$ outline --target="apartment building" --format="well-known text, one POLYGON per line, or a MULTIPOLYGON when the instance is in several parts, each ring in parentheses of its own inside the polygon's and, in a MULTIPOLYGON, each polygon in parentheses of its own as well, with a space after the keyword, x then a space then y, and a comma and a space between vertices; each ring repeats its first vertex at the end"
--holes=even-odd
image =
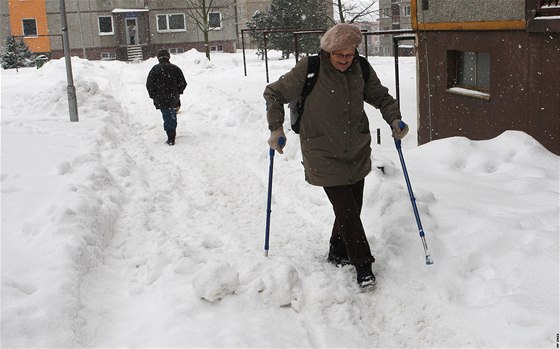
POLYGON ((251 20, 254 15, 258 12, 267 12, 273 0, 237 0, 237 4, 238 22, 240 29, 247 29, 246 23, 251 20))
MULTIPOLYGON (((120 60, 141 60, 155 55, 160 48, 167 48, 173 53, 181 53, 193 48, 205 52, 205 38, 196 21, 191 15, 195 9, 188 6, 188 1, 164 0, 65 0, 65 10, 69 36, 71 55, 89 59, 120 60)), ((10 26, 2 25, 0 29, 5 36, 9 33, 23 37, 32 51, 37 54, 45 54, 52 58, 63 57, 63 48, 61 36, 61 23, 60 0, 1 0, 0 5, 0 13, 3 19, 9 19, 10 26)), ((241 42, 241 30, 247 28, 246 24, 257 11, 266 12, 270 7, 272 0, 214 0, 207 19, 210 27, 208 38, 211 51, 226 52, 235 52, 241 42)), ((325 8, 332 12, 331 1, 325 0, 325 8)))
MULTIPOLYGON (((366 35, 362 43, 359 48, 360 54, 365 55, 367 49, 367 56, 381 56, 381 39, 380 35, 366 35)), ((359 26, 362 30, 368 33, 372 33, 380 31, 380 26, 379 21, 373 21, 371 22, 356 22, 355 24, 359 26)))
MULTIPOLYGON (((384 31, 395 30, 412 29, 411 20, 411 0, 379 0, 379 30, 384 31)), ((380 35, 380 55, 385 56, 393 56, 393 43, 392 39, 393 35, 380 35)), ((414 55, 414 51, 411 46, 410 48, 401 50, 400 55, 414 55)))
MULTIPOLYGON (((155 55, 159 49, 165 48, 176 54, 194 48, 201 51, 205 50, 204 37, 195 20, 188 15, 195 9, 188 7, 186 1, 162 0, 67 0, 65 2, 71 55, 91 59, 114 59, 123 60, 144 59, 155 55)), ((25 41, 34 53, 46 54, 52 58, 63 57, 63 49, 61 37, 61 23, 60 0, 9 0, 9 7, 5 6, 3 0, 0 9, 2 18, 9 18, 10 28, 2 26, 2 31, 23 36, 25 41)), ((208 36, 211 51, 234 52, 237 48, 237 35, 236 0, 215 0, 208 16, 210 29, 208 36)), ((237 0, 242 3, 246 0, 237 0)))

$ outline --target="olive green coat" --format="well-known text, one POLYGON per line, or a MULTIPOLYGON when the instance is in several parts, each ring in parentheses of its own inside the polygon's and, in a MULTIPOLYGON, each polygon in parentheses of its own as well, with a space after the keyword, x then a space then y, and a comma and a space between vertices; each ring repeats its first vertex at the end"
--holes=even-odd
MULTIPOLYGON (((333 68, 327 52, 321 52, 321 58, 319 74, 313 89, 306 99, 300 127, 300 141, 306 180, 313 185, 328 187, 353 184, 363 179, 371 171, 371 138, 368 119, 364 109, 364 101, 381 110, 384 119, 390 124, 394 119, 401 119, 397 101, 388 94, 388 89, 382 85, 371 65, 368 82, 364 83, 358 57, 344 73, 333 68)), ((267 118, 270 131, 283 127, 284 119, 284 104, 299 99, 306 79, 308 58, 304 57, 293 69, 284 75, 279 80, 268 85, 264 92, 267 108, 267 118)))

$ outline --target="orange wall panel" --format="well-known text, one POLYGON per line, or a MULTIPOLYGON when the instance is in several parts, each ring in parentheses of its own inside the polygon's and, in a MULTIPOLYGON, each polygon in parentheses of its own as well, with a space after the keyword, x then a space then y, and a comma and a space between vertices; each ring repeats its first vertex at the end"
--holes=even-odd
POLYGON ((9 0, 10 22, 12 36, 23 36, 23 28, 22 19, 36 19, 37 31, 37 37, 28 37, 24 38, 25 43, 26 43, 31 51, 37 53, 43 53, 50 52, 50 37, 45 35, 49 35, 45 0, 9 0))

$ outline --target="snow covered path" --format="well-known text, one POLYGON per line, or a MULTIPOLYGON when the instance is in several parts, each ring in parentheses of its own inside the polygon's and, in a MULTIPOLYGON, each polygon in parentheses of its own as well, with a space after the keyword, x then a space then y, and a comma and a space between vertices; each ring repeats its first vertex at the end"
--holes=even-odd
MULTIPOLYGON (((303 179, 297 136, 290 133, 285 154, 275 156, 270 258, 262 256, 269 160, 262 93, 265 85, 262 61, 249 57, 249 77, 243 77, 240 55, 216 54, 211 63, 194 51, 171 58, 184 70, 189 85, 182 99, 176 146, 166 146, 160 113, 153 108, 143 85, 154 60, 136 64, 73 60, 80 108, 80 123, 67 123, 63 61, 50 62, 38 71, 2 80, 2 347, 508 347, 552 347, 558 331, 558 157, 543 150, 531 137, 514 131, 493 140, 477 143, 459 137, 415 147, 413 135, 405 140, 405 156, 435 264, 427 268, 397 155, 386 134, 374 153, 375 170, 366 178, 364 224, 377 262, 373 266, 379 281, 375 292, 359 292, 352 267, 337 268, 325 262, 333 214, 322 189, 307 185, 303 179)), ((403 96, 414 95, 414 60, 402 60, 403 96)), ((382 80, 391 87, 392 61, 376 58, 375 66, 382 80)), ((271 61, 271 80, 288 69, 294 62, 271 61)), ((370 113, 371 126, 387 133, 375 112, 370 113)), ((406 116, 415 113, 414 99, 402 104, 406 116)), ((412 134, 416 128, 414 117, 409 118, 412 134)))

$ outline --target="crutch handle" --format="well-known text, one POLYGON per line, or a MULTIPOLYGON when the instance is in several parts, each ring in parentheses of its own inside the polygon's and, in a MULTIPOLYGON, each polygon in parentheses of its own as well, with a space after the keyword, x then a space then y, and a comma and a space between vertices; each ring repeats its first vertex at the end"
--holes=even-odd
MULTIPOLYGON (((394 138, 394 141, 397 148, 399 151, 401 148, 401 139, 398 139, 394 138)), ((399 120, 398 127, 402 130, 406 128, 406 123, 401 120, 399 120)))
MULTIPOLYGON (((286 138, 284 137, 279 137, 278 141, 278 145, 279 145, 281 149, 284 148, 284 147, 286 143, 286 138)), ((274 157, 275 153, 275 150, 272 148, 270 148, 269 151, 269 155, 270 157, 274 157)))

